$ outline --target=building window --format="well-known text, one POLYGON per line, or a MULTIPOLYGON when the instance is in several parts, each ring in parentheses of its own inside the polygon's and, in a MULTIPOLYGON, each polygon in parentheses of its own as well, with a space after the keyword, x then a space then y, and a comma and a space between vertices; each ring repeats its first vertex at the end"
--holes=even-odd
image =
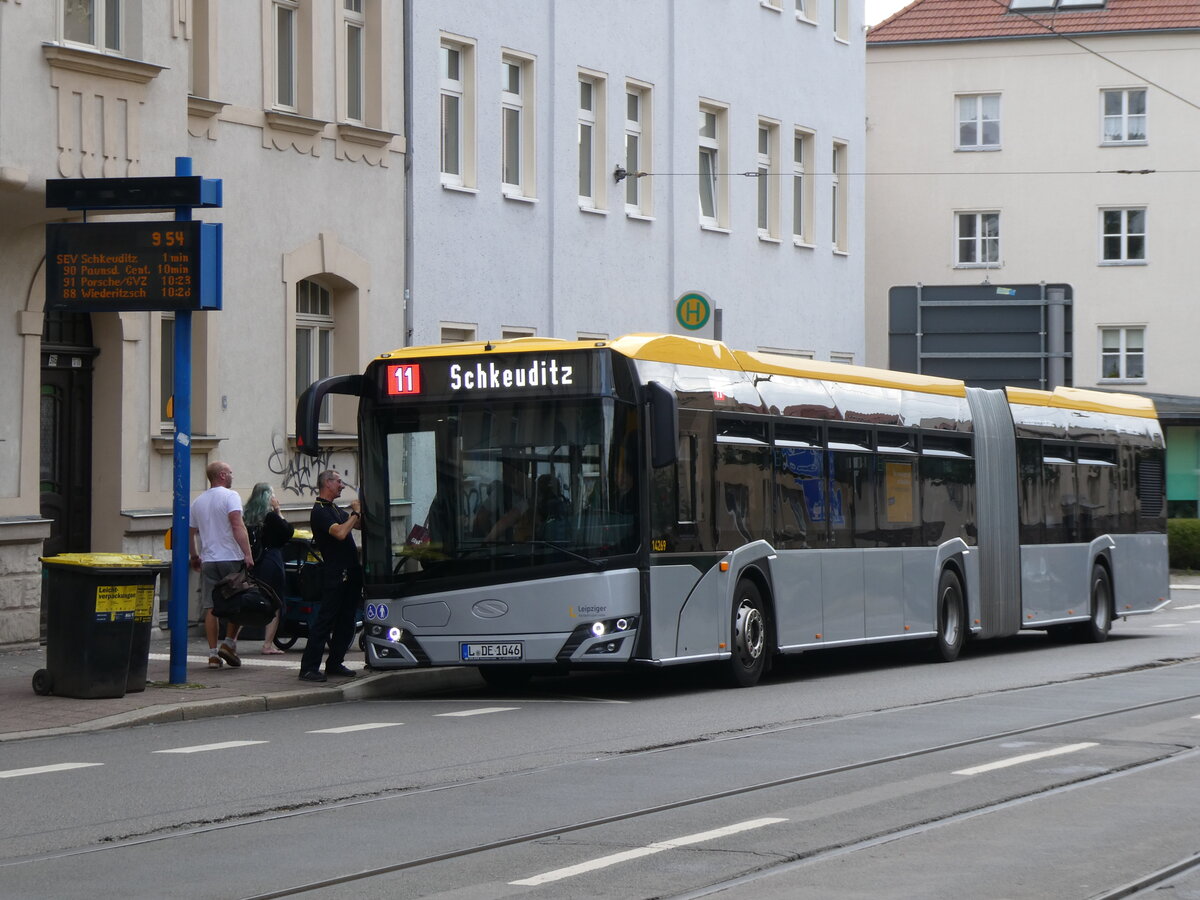
POLYGON ((363 0, 343 0, 343 23, 345 42, 344 72, 345 76, 345 118, 350 121, 361 122, 365 121, 365 60, 366 49, 365 38, 366 22, 363 12, 363 0))
POLYGON ((967 212, 956 214, 957 223, 956 250, 955 265, 961 267, 984 266, 997 266, 1000 260, 999 247, 999 212, 967 212))
POLYGON ((535 195, 533 180, 534 140, 534 123, 535 119, 533 65, 532 59, 505 53, 501 65, 501 122, 502 183, 504 193, 509 196, 531 197, 535 195))
POLYGON ((957 150, 998 150, 1000 146, 1000 94, 971 94, 957 96, 958 124, 957 150))
POLYGON ((578 197, 581 208, 604 209, 606 204, 606 170, 607 166, 605 154, 606 138, 604 124, 606 120, 606 81, 603 76, 593 73, 581 73, 578 80, 579 92, 578 129, 578 197))
MULTIPOLYGON (((295 365, 297 398, 312 383, 329 375, 331 370, 334 330, 334 323, 331 291, 314 280, 304 279, 296 284, 296 361, 295 365)), ((327 428, 331 426, 329 401, 327 396, 321 407, 319 421, 320 425, 327 428)))
POLYGON ((123 23, 123 0, 62 0, 62 36, 65 41, 94 47, 116 53, 123 49, 122 33, 123 23))
POLYGON ((536 336, 536 328, 529 326, 502 326, 501 331, 501 340, 511 340, 536 336))
POLYGON ((851 352, 837 351, 830 351, 830 361, 836 363, 850 365, 854 365, 854 354, 851 352))
POLYGON ((779 238, 779 127, 778 123, 759 119, 757 131, 757 223, 759 236, 774 239, 779 238))
POLYGON ((815 355, 814 351, 801 349, 774 347, 760 345, 757 352, 803 359, 814 359, 815 355))
POLYGON ((833 0, 833 15, 834 19, 833 26, 835 36, 838 40, 845 41, 849 41, 849 17, 848 0, 833 0))
POLYGON ((1145 360, 1144 327, 1102 327, 1100 331, 1101 341, 1101 380, 1122 380, 1145 381, 1145 360))
POLYGON ((189 94, 205 98, 211 98, 217 93, 216 88, 215 15, 209 0, 193 0, 192 11, 192 38, 189 50, 189 94))
POLYGON ((1146 124, 1146 97, 1147 93, 1145 89, 1133 89, 1129 90, 1102 90, 1102 118, 1103 122, 1102 143, 1113 144, 1145 143, 1147 139, 1146 124))
POLYGON ((834 251, 847 252, 847 189, 844 184, 846 160, 848 153, 847 144, 834 141, 832 150, 831 171, 831 204, 832 220, 831 237, 834 251))
POLYGON ((274 106, 295 110, 298 105, 297 62, 297 39, 299 12, 298 4, 289 0, 275 0, 274 6, 275 48, 275 99, 274 106))
POLYGON ((651 181, 638 175, 651 169, 652 94, 648 85, 626 82, 625 146, 624 167, 629 174, 625 181, 625 205, 627 214, 649 217, 652 213, 652 198, 651 181))
POLYGON ((797 19, 813 23, 817 22, 817 10, 818 0, 795 0, 795 14, 797 19))
POLYGON ((727 109, 713 105, 702 104, 699 109, 699 151, 698 155, 699 169, 699 212, 701 225, 712 227, 725 227, 728 220, 727 203, 728 179, 722 171, 723 159, 722 148, 725 144, 727 125, 727 109))
POLYGON ((456 323, 448 323, 442 322, 440 328, 440 342, 444 344, 449 343, 459 343, 472 342, 476 340, 476 326, 472 324, 456 323))
POLYGON ((796 129, 793 140, 792 183, 792 219, 793 239, 796 244, 812 244, 812 179, 807 176, 807 167, 812 154, 813 134, 796 129))
POLYGON ((1114 209, 1102 210, 1102 263, 1144 263, 1146 258, 1146 209, 1114 209))
POLYGON ((443 39, 440 48, 440 105, 441 179, 444 185, 474 187, 474 44, 443 39))

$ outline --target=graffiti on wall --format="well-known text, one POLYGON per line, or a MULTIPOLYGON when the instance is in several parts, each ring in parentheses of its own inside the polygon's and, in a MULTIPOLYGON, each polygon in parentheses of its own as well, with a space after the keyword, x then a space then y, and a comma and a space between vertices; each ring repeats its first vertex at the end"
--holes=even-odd
POLYGON ((314 457, 289 449, 280 435, 272 435, 272 450, 267 463, 270 472, 282 478, 281 489, 299 496, 314 496, 318 493, 317 478, 321 472, 330 469, 337 469, 347 475, 356 469, 356 459, 353 451, 339 451, 332 449, 321 449, 318 455, 314 457))

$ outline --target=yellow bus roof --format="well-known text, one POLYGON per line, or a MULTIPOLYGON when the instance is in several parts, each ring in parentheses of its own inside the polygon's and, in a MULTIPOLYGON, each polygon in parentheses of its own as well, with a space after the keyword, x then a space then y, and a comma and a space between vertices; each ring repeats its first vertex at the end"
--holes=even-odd
POLYGON ((1095 391, 1070 387, 1058 387, 1051 391, 1012 387, 1005 388, 1009 402, 1044 407, 1108 413, 1153 419, 1157 418, 1155 406, 1152 400, 1136 395, 1095 391))
MULTIPOLYGON (((610 340, 567 340, 535 336, 501 340, 405 347, 380 355, 379 359, 473 355, 492 353, 547 352, 566 350, 584 350, 609 347, 625 356, 635 359, 764 374, 774 374, 958 397, 966 397, 966 384, 959 380, 793 357, 777 354, 731 350, 722 342, 680 335, 649 333, 634 333, 610 340)), ((1145 418, 1156 418, 1156 409, 1150 399, 1134 395, 1061 387, 1048 391, 1008 386, 1006 392, 1010 403, 1126 415, 1145 418)))

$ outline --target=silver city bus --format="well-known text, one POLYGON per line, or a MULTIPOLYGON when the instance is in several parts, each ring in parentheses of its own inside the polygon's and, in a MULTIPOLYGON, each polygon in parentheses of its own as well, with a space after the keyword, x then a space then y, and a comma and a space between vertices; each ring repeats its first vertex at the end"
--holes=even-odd
POLYGON ((1086 641, 1104 641, 1115 618, 1153 612, 1168 592, 1163 438, 1152 403, 1140 397, 1084 390, 974 389, 954 380, 732 350, 720 343, 678 336, 638 334, 604 342, 538 339, 404 348, 373 359, 363 375, 334 376, 312 384, 297 404, 298 447, 318 454, 318 410, 330 392, 358 396, 368 665, 375 668, 474 666, 492 683, 512 683, 544 670, 719 661, 735 686, 755 685, 775 655, 883 641, 924 640, 937 660, 954 660, 967 640, 1040 629, 1086 641))

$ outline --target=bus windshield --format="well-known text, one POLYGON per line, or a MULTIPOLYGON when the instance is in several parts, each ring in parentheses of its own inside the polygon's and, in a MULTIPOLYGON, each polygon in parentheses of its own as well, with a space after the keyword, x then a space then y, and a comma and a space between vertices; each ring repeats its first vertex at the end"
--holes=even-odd
POLYGON ((389 485, 387 511, 380 505, 369 506, 369 515, 389 514, 392 527, 370 531, 364 545, 368 581, 400 583, 477 575, 564 563, 596 569, 603 558, 635 551, 639 544, 636 485, 637 458, 636 407, 610 398, 573 399, 449 404, 416 404, 377 410, 363 444, 364 474, 373 486, 389 485), (411 514, 394 501, 406 495, 404 472, 410 473, 411 514))

